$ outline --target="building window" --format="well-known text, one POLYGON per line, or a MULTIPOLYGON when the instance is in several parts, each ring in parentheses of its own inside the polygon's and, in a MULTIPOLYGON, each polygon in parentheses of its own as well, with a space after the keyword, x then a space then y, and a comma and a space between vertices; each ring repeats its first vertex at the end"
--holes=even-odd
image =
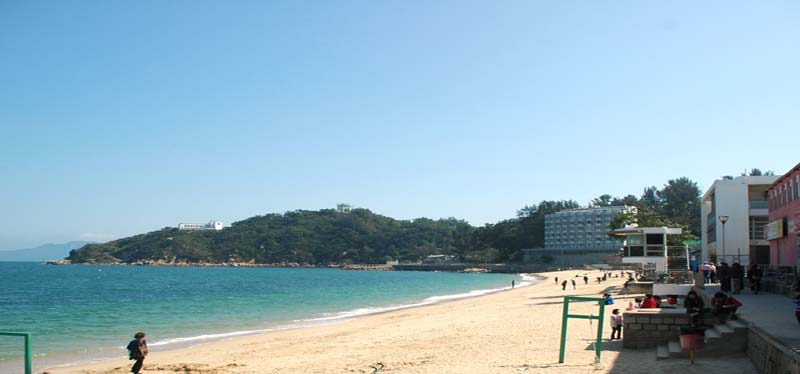
POLYGON ((783 205, 787 205, 788 203, 787 186, 785 183, 783 186, 783 205))
MULTIPOLYGON (((800 175, 798 175, 794 177, 794 189, 797 190, 796 193, 798 199, 800 199, 800 175)), ((797 242, 800 243, 800 241, 797 242)))
POLYGON ((768 191, 767 196, 768 206, 769 210, 773 210, 774 209, 772 203, 772 190, 768 191))

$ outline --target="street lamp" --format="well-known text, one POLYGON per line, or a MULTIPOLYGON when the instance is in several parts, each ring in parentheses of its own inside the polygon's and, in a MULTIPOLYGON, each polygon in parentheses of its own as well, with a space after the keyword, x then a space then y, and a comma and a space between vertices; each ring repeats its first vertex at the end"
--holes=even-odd
POLYGON ((725 224, 728 220, 729 217, 725 215, 721 215, 720 217, 719 215, 719 220, 722 224, 722 256, 723 262, 725 259, 725 224))

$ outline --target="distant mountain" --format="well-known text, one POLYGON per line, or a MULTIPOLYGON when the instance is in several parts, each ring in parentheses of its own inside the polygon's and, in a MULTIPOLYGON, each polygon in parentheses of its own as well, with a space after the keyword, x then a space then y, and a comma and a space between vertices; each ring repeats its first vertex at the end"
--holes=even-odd
POLYGON ((79 241, 73 241, 68 243, 58 244, 46 244, 34 248, 14 250, 0 250, 0 261, 43 261, 63 259, 69 256, 71 250, 82 247, 93 242, 79 241))

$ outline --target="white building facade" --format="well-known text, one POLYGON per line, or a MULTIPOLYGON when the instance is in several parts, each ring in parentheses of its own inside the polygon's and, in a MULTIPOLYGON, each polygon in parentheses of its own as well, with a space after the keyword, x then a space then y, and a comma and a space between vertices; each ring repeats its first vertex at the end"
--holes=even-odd
POLYGON ((192 231, 201 230, 215 230, 217 231, 222 230, 223 226, 222 222, 215 220, 213 220, 208 223, 204 224, 192 223, 179 223, 178 228, 180 230, 192 231))
POLYGON ((716 180, 702 198, 701 209, 701 239, 703 261, 725 262, 729 263, 738 262, 743 265, 753 264, 769 264, 769 243, 764 232, 768 223, 768 208, 767 191, 771 184, 777 180, 778 176, 741 176, 731 179, 716 180))
POLYGON ((618 214, 636 212, 636 207, 620 206, 603 207, 565 210, 545 216, 545 249, 562 249, 566 250, 573 249, 605 249, 610 250, 622 248, 622 242, 607 235, 610 230, 610 223, 618 214))

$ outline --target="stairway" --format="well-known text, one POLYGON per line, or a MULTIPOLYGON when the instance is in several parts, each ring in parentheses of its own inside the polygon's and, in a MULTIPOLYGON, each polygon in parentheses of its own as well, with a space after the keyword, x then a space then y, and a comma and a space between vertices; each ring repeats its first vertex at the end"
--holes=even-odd
MULTIPOLYGON (((719 323, 706 329, 704 341, 705 345, 703 349, 696 351, 696 357, 700 358, 705 357, 717 357, 744 352, 746 350, 748 329, 744 324, 736 320, 730 320, 724 323, 719 323)), ((689 358, 689 351, 682 351, 679 339, 674 339, 666 343, 661 344, 657 346, 656 353, 657 359, 680 358, 689 358)))

